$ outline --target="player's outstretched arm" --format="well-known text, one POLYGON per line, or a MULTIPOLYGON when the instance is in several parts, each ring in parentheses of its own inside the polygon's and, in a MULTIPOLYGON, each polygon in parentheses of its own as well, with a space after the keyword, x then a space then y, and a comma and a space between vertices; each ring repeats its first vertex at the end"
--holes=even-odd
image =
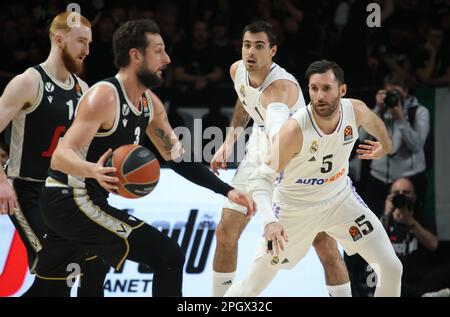
POLYGON ((285 169, 294 156, 300 152, 303 142, 303 138, 301 130, 297 122, 290 118, 282 127, 279 133, 275 137, 271 150, 270 161, 262 165, 251 174, 249 187, 253 198, 257 205, 257 212, 261 215, 264 228, 264 236, 268 243, 267 248, 267 252, 272 255, 276 255, 284 249, 284 245, 288 240, 287 233, 281 224, 279 224, 275 215, 272 209, 272 199, 273 185, 278 174, 285 169))
POLYGON ((237 99, 234 112, 232 118, 231 122, 231 126, 227 133, 226 138, 224 142, 216 152, 210 163, 210 167, 215 174, 219 175, 218 169, 227 169, 227 163, 228 159, 232 152, 235 143, 238 139, 244 130, 250 120, 250 116, 244 108, 242 104, 239 99, 237 99))
MULTIPOLYGON (((237 98, 234 111, 232 117, 231 123, 224 142, 216 152, 210 163, 211 170, 217 175, 219 175, 219 169, 227 169, 227 163, 229 156, 230 156, 234 146, 234 144, 238 139, 244 130, 250 120, 250 116, 244 108, 239 98, 237 98)), ((241 61, 237 61, 230 66, 230 76, 233 82, 234 82, 237 70, 241 61)))
POLYGON ((171 169, 188 180, 200 186, 207 188, 228 198, 234 202, 247 208, 249 217, 253 215, 255 210, 255 205, 253 200, 248 194, 238 191, 218 178, 205 166, 201 163, 197 162, 186 162, 182 160, 178 162, 173 161, 178 159, 185 153, 181 143, 168 122, 167 115, 160 99, 152 92, 151 96, 155 112, 154 119, 150 122, 146 132, 151 140, 168 164, 171 169))
POLYGON ((361 144, 360 145, 357 151, 360 159, 378 159, 389 153, 392 148, 392 143, 385 126, 384 122, 360 100, 351 99, 353 106, 357 125, 362 127, 371 135, 375 137, 378 141, 365 140, 365 143, 361 144))

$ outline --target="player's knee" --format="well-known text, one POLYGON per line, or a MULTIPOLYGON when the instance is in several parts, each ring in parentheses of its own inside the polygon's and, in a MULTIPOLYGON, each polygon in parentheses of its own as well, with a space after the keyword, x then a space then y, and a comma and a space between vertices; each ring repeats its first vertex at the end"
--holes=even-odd
POLYGON ((326 269, 328 268, 332 269, 334 268, 341 267, 345 268, 345 264, 343 260, 338 253, 336 256, 335 254, 327 253, 326 254, 319 258, 322 264, 326 269))
POLYGON ((325 232, 319 232, 314 239, 312 243, 312 244, 315 248, 319 248, 327 244, 330 240, 333 241, 325 232))
POLYGON ((330 267, 335 266, 344 265, 344 263, 342 258, 335 244, 333 245, 332 245, 321 243, 314 245, 317 254, 321 262, 324 267, 330 267))
POLYGON ((236 229, 230 228, 221 222, 217 227, 215 233, 217 241, 218 244, 223 247, 233 248, 236 247, 239 239, 239 233, 236 229))

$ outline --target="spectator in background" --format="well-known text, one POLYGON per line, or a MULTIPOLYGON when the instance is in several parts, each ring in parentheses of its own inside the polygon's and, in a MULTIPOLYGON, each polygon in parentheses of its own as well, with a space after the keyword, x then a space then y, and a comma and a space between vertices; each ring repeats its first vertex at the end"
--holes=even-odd
POLYGON ((129 14, 127 8, 128 6, 120 4, 117 1, 111 8, 110 13, 115 23, 119 26, 126 22, 129 18, 129 14))
MULTIPOLYGON (((408 88, 403 80, 393 77, 387 77, 384 88, 378 91, 376 97, 376 104, 374 110, 382 119, 386 126, 392 142, 392 150, 390 154, 378 160, 372 161, 363 196, 364 200, 371 210, 379 217, 383 209, 383 205, 392 183, 397 179, 408 176, 416 188, 416 200, 418 208, 424 208, 427 185, 425 153, 424 149, 430 126, 430 120, 429 111, 419 103, 416 97, 408 93, 408 88), (389 90, 388 98, 385 96, 389 90)), ((352 285, 352 293, 361 296, 369 296, 370 292, 366 282, 367 278, 365 270, 366 263, 359 255, 349 256, 345 255, 344 259, 347 265, 352 285)), ((364 141, 368 136, 366 131, 360 130, 360 141, 364 141)))
POLYGON ((193 26, 192 33, 192 39, 189 45, 177 48, 177 55, 174 75, 175 81, 179 84, 185 85, 185 90, 178 103, 187 106, 207 106, 213 101, 208 97, 214 97, 214 93, 210 89, 223 78, 223 71, 220 67, 217 60, 217 56, 209 41, 209 34, 208 27, 204 21, 196 21, 193 26))
POLYGON ((379 58, 385 68, 387 73, 393 73, 405 80, 408 84, 410 86, 416 83, 415 77, 413 73, 411 58, 410 53, 416 49, 417 45, 417 35, 407 26, 397 22, 392 24, 387 30, 387 38, 380 43, 379 44, 376 50, 379 58))
POLYGON ((113 58, 112 37, 115 30, 118 26, 110 15, 102 13, 98 20, 94 26, 93 34, 94 38, 93 44, 91 46, 91 51, 89 59, 86 60, 87 79, 89 84, 93 84, 99 81, 113 76, 116 71, 113 58))
MULTIPOLYGON (((371 161, 370 174, 367 183, 367 188, 364 198, 370 209, 377 213, 383 211, 383 202, 388 193, 391 184, 397 179, 403 177, 410 178, 416 189, 418 203, 422 206, 424 205, 427 183, 425 172, 426 166, 424 147, 430 128, 430 117, 428 109, 421 105, 415 96, 410 94, 404 81, 393 77, 387 77, 384 89, 379 90, 376 96, 376 105, 374 110, 384 121, 393 144, 391 153, 379 160, 371 161), (386 98, 386 91, 390 91, 389 98, 386 98)), ((368 137, 366 131, 360 131, 360 141, 368 137)))
POLYGON ((222 69, 226 69, 235 61, 239 58, 239 54, 236 53, 233 49, 230 42, 229 31, 228 25, 223 21, 219 21, 214 22, 212 29, 212 44, 217 52, 218 54, 219 65, 222 69))
POLYGON ((431 86, 450 86, 450 62, 449 58, 450 54, 449 47, 444 47, 444 43, 445 35, 443 30, 433 26, 428 32, 427 40, 413 61, 415 64, 415 74, 420 81, 425 84, 431 86))
POLYGON ((381 220, 387 232, 396 253, 403 265, 402 288, 402 296, 420 296, 427 292, 435 292, 450 287, 450 275, 449 264, 437 266, 434 255, 438 247, 439 242, 436 233, 436 224, 434 218, 428 215, 417 203, 415 191, 413 183, 409 180, 405 178, 400 178, 393 183, 389 193, 385 200, 385 205, 381 220))
POLYGON ((17 22, 10 17, 5 17, 0 23, 0 44, 2 49, 0 51, 0 60, 8 62, 1 62, 0 73, 0 83, 3 88, 19 71, 25 67, 24 61, 26 53, 22 49, 18 32, 14 31, 18 28, 17 22))
MULTIPOLYGON (((240 58, 240 55, 236 52, 231 43, 231 40, 229 34, 229 28, 225 21, 219 21, 214 22, 212 29, 212 44, 216 53, 216 59, 219 66, 222 70, 227 70, 232 63, 240 58)), ((215 96, 214 103, 210 105, 210 113, 220 113, 220 107, 228 107, 235 102, 234 88, 231 82, 226 79, 226 76, 223 76, 221 81, 217 83, 217 87, 215 89, 215 96)), ((229 123, 227 122, 225 126, 229 123)))

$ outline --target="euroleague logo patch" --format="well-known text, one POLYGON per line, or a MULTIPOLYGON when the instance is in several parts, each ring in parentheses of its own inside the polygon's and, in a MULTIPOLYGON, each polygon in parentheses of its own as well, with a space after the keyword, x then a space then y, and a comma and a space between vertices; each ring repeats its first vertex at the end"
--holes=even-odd
POLYGON ((344 142, 346 142, 353 139, 353 130, 351 126, 347 126, 344 130, 344 142))
POLYGON ((148 101, 146 97, 143 97, 142 100, 142 106, 144 107, 148 107, 148 101))
POLYGON ((75 86, 76 90, 76 91, 79 97, 82 95, 82 91, 80 86, 77 82, 75 86))
POLYGON ((362 238, 362 235, 360 231, 356 226, 353 226, 349 228, 349 233, 353 240, 355 242, 362 238))

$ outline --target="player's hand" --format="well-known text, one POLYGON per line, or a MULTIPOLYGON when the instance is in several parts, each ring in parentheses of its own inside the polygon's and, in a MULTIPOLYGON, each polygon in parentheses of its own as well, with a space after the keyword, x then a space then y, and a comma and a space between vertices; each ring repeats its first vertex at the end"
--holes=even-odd
POLYGON ((13 215, 16 209, 20 208, 19 207, 16 194, 12 186, 6 178, 7 177, 4 177, 0 179, 0 214, 8 214, 13 215))
POLYGON ((234 189, 230 191, 229 190, 227 197, 232 201, 237 204, 238 204, 247 208, 247 212, 246 217, 250 219, 252 217, 253 217, 256 211, 256 204, 250 195, 246 193, 234 189))
POLYGON ((284 250, 285 245, 288 241, 288 236, 286 231, 280 223, 276 222, 271 222, 266 225, 264 229, 264 236, 267 243, 267 247, 266 252, 271 255, 277 255, 284 250))
POLYGON ((365 143, 359 144, 357 151, 356 151, 359 155, 359 159, 370 160, 378 159, 380 158, 387 154, 381 143, 377 141, 365 140, 365 143))
POLYGON ((226 170, 227 168, 227 157, 224 145, 222 145, 214 155, 214 156, 211 161, 210 164, 211 169, 214 174, 219 175, 219 169, 223 169, 226 170))
POLYGON ((104 166, 107 160, 112 154, 112 149, 110 149, 103 154, 95 165, 92 172, 93 176, 103 188, 110 192, 117 192, 118 188, 117 184, 119 183, 119 179, 115 175, 116 171, 116 167, 106 167, 104 166))

